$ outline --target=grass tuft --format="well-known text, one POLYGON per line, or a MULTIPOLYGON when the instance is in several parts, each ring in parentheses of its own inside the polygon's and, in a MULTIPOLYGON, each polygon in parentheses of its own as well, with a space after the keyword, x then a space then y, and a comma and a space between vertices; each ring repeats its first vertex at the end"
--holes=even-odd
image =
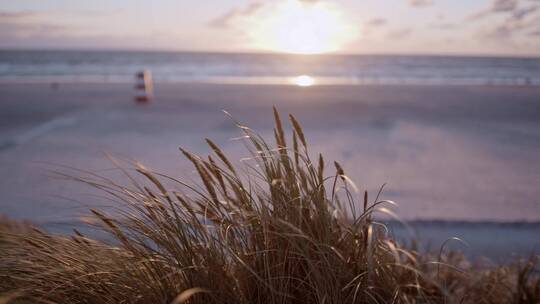
POLYGON ((252 157, 242 166, 235 166, 213 141, 205 140, 217 158, 197 156, 181 148, 182 153, 193 165, 202 183, 194 185, 157 173, 137 164, 129 185, 120 185, 104 177, 72 178, 105 192, 119 206, 112 215, 92 208, 92 214, 113 240, 107 242, 97 241, 75 230, 73 237, 52 235, 26 224, 3 219, 0 223, 0 303, 18 301, 33 303, 338 303, 537 303, 540 299, 540 283, 536 269, 538 256, 517 264, 486 269, 474 269, 466 265, 463 255, 453 252, 436 256, 418 252, 414 246, 404 248, 384 233, 383 225, 372 217, 377 211, 386 212, 385 205, 392 202, 379 200, 379 193, 374 203, 368 203, 368 192, 363 193, 361 202, 355 202, 358 190, 338 161, 328 175, 322 154, 312 163, 303 129, 294 116, 289 116, 292 127, 292 150, 288 145, 279 113, 274 107, 275 148, 247 127, 237 123, 245 137, 252 157))

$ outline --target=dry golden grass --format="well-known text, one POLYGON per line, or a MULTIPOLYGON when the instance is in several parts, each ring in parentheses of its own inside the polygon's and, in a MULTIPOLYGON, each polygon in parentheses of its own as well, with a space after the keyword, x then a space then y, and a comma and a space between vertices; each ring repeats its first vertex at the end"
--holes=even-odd
POLYGON ((292 146, 288 144, 279 114, 274 110, 276 147, 271 146, 249 128, 237 123, 244 134, 253 159, 236 168, 213 141, 206 140, 214 155, 203 158, 181 149, 200 177, 201 184, 194 186, 149 170, 139 164, 135 169, 140 178, 130 175, 131 185, 120 185, 107 178, 93 175, 82 178, 71 178, 102 190, 119 206, 111 216, 100 210, 90 211, 114 240, 109 243, 93 240, 76 231, 71 237, 52 235, 23 224, 3 220, 0 226, 0 294, 0 303, 19 301, 28 303, 340 303, 540 303, 540 281, 535 271, 537 257, 521 264, 481 270, 459 269, 464 257, 452 252, 439 257, 420 253, 414 248, 403 248, 384 233, 384 226, 373 218, 374 212, 386 212, 384 206, 393 202, 369 198, 365 192, 362 202, 355 202, 355 187, 337 162, 331 175, 324 174, 326 166, 321 155, 312 161, 302 128, 293 116, 289 116, 292 128, 292 146))

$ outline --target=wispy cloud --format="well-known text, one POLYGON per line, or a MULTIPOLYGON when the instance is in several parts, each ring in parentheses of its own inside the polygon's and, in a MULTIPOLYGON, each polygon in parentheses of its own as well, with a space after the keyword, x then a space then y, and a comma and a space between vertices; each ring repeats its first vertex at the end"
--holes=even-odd
POLYGON ((26 10, 28 11, 0 11, 0 21, 11 21, 25 19, 31 17, 33 17, 39 15, 39 12, 34 11, 30 11, 26 10))
POLYGON ((534 13, 538 11, 539 10, 539 6, 537 5, 534 6, 526 7, 518 9, 515 9, 512 13, 512 17, 515 19, 521 20, 534 13))
POLYGON ((458 28, 459 25, 457 23, 447 22, 440 22, 438 23, 433 23, 429 25, 429 28, 439 30, 453 30, 457 28, 458 28))
POLYGON ((529 33, 528 32, 528 36, 535 37, 540 37, 540 29, 538 30, 533 31, 529 33))
MULTIPOLYGON (((229 27, 231 23, 235 18, 249 16, 253 14, 265 5, 261 2, 253 2, 246 6, 241 8, 235 8, 228 11, 223 14, 218 16, 214 18, 208 22, 208 26, 215 28, 225 28, 229 27)), ((303 1, 311 3, 318 1, 310 0, 305 0, 303 1)))
POLYGON ((433 0, 408 0, 409 4, 414 7, 424 7, 431 6, 433 4, 433 0))
POLYGON ((512 11, 517 8, 518 2, 518 0, 494 0, 492 3, 491 10, 495 12, 503 12, 512 11))
POLYGON ((231 10, 213 19, 208 22, 208 26, 212 27, 213 28, 225 28, 229 26, 232 19, 233 20, 237 15, 237 11, 235 10, 231 10))
POLYGON ((71 29, 67 26, 53 20, 56 18, 49 18, 52 13, 48 13, 35 11, 0 11, 0 38, 8 40, 10 39, 23 37, 34 36, 53 35, 66 34, 71 29))
POLYGON ((465 19, 473 21, 495 14, 508 12, 512 12, 518 8, 519 0, 492 0, 489 6, 478 11, 472 14, 465 19))
POLYGON ((374 18, 366 22, 366 25, 372 27, 380 27, 386 25, 388 22, 388 20, 384 18, 374 18))
POLYGON ((381 35, 380 31, 386 28, 388 24, 389 23, 387 19, 379 17, 376 18, 370 19, 363 23, 363 27, 361 28, 363 37, 365 38, 370 37, 376 37, 381 35))
POLYGON ((59 10, 36 10, 14 11, 0 10, 0 47, 11 47, 15 46, 32 47, 39 45, 45 47, 60 47, 74 45, 90 45, 96 47, 95 41, 103 41, 119 43, 115 41, 120 37, 127 39, 129 35, 119 35, 110 31, 108 27, 100 27, 95 25, 107 20, 118 17, 120 10, 115 10, 106 12, 94 10, 81 10, 77 11, 59 10), (115 36, 114 40, 107 37, 115 36))
POLYGON ((511 11, 509 11, 508 16, 487 30, 482 33, 484 37, 492 39, 507 39, 518 33, 525 31, 533 31, 540 30, 540 5, 528 6, 530 7, 515 8, 511 11))
POLYGON ((403 28, 401 29, 395 30, 390 32, 387 34, 387 38, 397 40, 406 38, 412 35, 413 32, 412 29, 408 28, 403 28))

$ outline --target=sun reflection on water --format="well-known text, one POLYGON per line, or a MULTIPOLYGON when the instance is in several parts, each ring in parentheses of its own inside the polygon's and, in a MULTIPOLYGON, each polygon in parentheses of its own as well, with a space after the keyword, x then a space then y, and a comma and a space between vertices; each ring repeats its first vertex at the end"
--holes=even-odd
POLYGON ((315 84, 315 80, 313 77, 306 75, 302 75, 292 78, 292 83, 298 86, 303 87, 307 87, 311 86, 315 84))

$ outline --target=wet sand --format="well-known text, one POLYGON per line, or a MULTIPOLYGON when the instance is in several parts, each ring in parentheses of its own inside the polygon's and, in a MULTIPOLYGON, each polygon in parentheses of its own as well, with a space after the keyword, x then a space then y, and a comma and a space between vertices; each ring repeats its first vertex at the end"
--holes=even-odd
POLYGON ((239 132, 220 110, 225 109, 236 118, 271 139, 271 105, 276 105, 283 114, 294 113, 302 123, 313 152, 322 152, 329 160, 339 160, 361 190, 366 189, 373 193, 384 183, 388 183, 383 198, 399 202, 396 212, 402 219, 425 219, 503 222, 540 221, 540 87, 389 86, 325 86, 304 88, 288 86, 253 86, 197 84, 156 84, 155 101, 147 105, 135 104, 132 99, 134 92, 131 84, 61 84, 57 90, 46 84, 0 84, 0 213, 19 218, 28 218, 44 224, 73 221, 90 206, 103 204, 89 189, 47 177, 53 163, 93 170, 106 170, 112 167, 103 153, 140 160, 149 167, 176 176, 194 178, 190 164, 181 158, 177 148, 182 146, 196 152, 206 153, 203 138, 208 137, 220 144, 237 161, 246 155, 241 144, 230 139, 239 136, 239 132))

